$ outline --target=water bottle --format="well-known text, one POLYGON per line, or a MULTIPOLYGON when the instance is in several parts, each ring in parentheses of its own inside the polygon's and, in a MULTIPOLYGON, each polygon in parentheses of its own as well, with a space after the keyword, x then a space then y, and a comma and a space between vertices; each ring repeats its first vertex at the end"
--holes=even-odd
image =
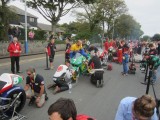
POLYGON ((69 85, 69 93, 71 93, 72 84, 70 82, 69 85))

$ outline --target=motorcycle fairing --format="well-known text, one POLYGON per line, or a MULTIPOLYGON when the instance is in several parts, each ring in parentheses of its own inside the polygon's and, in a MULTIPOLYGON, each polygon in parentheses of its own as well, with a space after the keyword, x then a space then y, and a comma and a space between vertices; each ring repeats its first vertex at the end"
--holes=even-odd
POLYGON ((6 91, 1 94, 0 97, 2 97, 6 98, 11 92, 19 90, 23 90, 23 88, 19 86, 13 86, 13 87, 6 91))
MULTIPOLYGON (((1 94, 11 88, 12 88, 13 84, 13 82, 11 78, 11 75, 13 74, 3 73, 0 77, 0 81, 2 82, 6 82, 6 83, 0 90, 0 94, 1 94)), ((1 82, 1 84, 2 84, 2 83, 1 82)))

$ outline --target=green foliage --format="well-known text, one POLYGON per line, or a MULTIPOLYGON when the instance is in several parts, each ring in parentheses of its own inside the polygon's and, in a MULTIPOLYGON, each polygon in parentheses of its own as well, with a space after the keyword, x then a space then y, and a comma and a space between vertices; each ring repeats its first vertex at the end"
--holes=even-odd
POLYGON ((106 22, 107 26, 107 34, 108 34, 107 36, 111 37, 113 32, 114 24, 115 19, 119 16, 127 12, 127 8, 124 0, 101 0, 100 5, 102 7, 99 7, 103 10, 104 20, 106 22))
POLYGON ((81 31, 83 32, 79 32, 76 36, 75 39, 89 39, 91 35, 91 33, 87 32, 88 33, 81 31))
POLYGON ((26 4, 29 4, 27 5, 33 8, 36 8, 41 15, 48 21, 52 24, 52 31, 55 31, 55 27, 58 22, 59 22, 60 18, 68 13, 71 9, 76 7, 78 4, 79 3, 75 1, 77 0, 33 0, 31 1, 30 1, 26 4), (70 5, 72 6, 68 8, 68 5, 70 5))
POLYGON ((17 15, 13 12, 11 11, 7 5, 10 0, 1 0, 2 3, 0 7, 0 28, 2 28, 0 34, 1 35, 0 38, 3 38, 4 40, 8 40, 8 34, 9 22, 13 20, 17 19, 17 15))
POLYGON ((57 44, 65 44, 65 41, 57 40, 54 42, 57 44))
POLYGON ((139 38, 143 33, 141 29, 141 25, 133 19, 133 17, 129 15, 124 14, 122 15, 115 20, 115 23, 114 30, 115 28, 114 37, 116 37, 130 39, 139 39, 139 38))
POLYGON ((102 10, 99 5, 99 4, 100 3, 95 1, 94 4, 81 4, 81 8, 83 8, 85 12, 86 13, 79 12, 75 12, 75 13, 77 17, 77 21, 80 22, 85 22, 89 23, 89 31, 92 33, 100 23, 103 19, 102 10))
POLYGON ((150 39, 151 37, 147 35, 146 35, 142 37, 141 40, 142 41, 150 41, 150 39))
POLYGON ((160 41, 160 34, 155 34, 152 38, 153 41, 160 41))

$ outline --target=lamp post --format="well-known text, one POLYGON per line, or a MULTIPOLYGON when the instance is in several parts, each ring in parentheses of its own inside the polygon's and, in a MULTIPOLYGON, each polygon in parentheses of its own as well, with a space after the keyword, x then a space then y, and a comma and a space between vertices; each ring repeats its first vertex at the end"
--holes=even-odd
POLYGON ((27 34, 27 11, 26 0, 25 1, 25 45, 24 43, 25 51, 26 55, 28 52, 28 47, 27 34))
POLYGON ((113 28, 112 35, 112 39, 113 41, 114 33, 114 24, 115 20, 113 20, 113 28))

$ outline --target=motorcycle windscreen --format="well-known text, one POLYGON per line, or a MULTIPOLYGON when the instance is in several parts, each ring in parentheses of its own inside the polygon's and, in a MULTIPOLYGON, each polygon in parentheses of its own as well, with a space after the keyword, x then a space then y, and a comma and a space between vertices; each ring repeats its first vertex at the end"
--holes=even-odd
POLYGON ((8 83, 4 81, 0 81, 0 91, 1 91, 3 87, 8 83))
POLYGON ((79 53, 75 53, 77 54, 71 59, 71 64, 74 65, 78 65, 82 64, 83 60, 83 56, 79 53))

